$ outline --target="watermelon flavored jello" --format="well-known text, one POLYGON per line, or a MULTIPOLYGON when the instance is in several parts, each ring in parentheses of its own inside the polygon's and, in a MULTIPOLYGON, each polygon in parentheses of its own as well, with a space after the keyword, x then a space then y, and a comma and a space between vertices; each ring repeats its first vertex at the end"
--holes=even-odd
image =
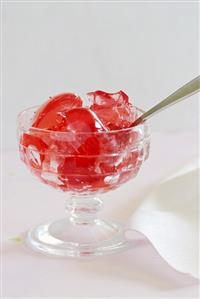
POLYGON ((30 230, 27 235, 27 242, 34 250, 58 256, 77 257, 101 255, 118 251, 129 246, 125 238, 122 226, 116 223, 104 221, 96 216, 102 204, 102 199, 98 198, 100 194, 117 188, 122 184, 136 176, 143 162, 149 155, 149 128, 147 122, 132 127, 131 123, 143 112, 134 106, 128 95, 121 91, 114 93, 109 93, 102 91, 96 91, 87 93, 88 104, 83 106, 83 101, 78 95, 71 93, 63 93, 51 97, 40 106, 29 108, 21 112, 18 117, 18 130, 20 158, 37 178, 44 183, 52 187, 66 192, 68 217, 40 225, 30 230))

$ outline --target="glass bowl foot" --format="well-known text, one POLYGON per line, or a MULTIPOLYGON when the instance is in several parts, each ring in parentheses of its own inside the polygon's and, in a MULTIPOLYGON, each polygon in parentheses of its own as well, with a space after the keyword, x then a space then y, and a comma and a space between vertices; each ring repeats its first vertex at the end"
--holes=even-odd
POLYGON ((89 223, 74 223, 69 219, 65 218, 60 220, 39 225, 28 232, 26 241, 29 246, 36 251, 47 255, 51 255, 61 257, 87 257, 100 256, 121 251, 128 248, 129 244, 125 238, 123 229, 120 224, 110 222, 108 223, 102 220, 96 220, 89 223))

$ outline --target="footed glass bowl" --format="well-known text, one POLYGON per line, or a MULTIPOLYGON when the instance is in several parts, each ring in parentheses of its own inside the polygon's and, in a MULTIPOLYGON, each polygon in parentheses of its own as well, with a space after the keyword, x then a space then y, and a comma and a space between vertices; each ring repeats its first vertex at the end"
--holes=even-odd
MULTIPOLYGON (((46 254, 50 254, 55 256, 72 257, 97 256, 115 252, 128 247, 128 243, 125 238, 123 228, 120 224, 113 222, 108 222, 98 218, 97 214, 102 205, 102 201, 99 197, 100 194, 117 188, 132 178, 136 176, 144 160, 148 158, 150 138, 148 123, 144 122, 136 127, 106 132, 81 133, 73 132, 62 132, 38 129, 31 126, 34 115, 38 107, 34 107, 21 112, 18 117, 18 130, 20 158, 34 175, 42 182, 57 189, 67 192, 68 196, 66 208, 68 214, 65 218, 42 224, 30 230, 27 236, 27 244, 35 250, 46 254)), ((142 110, 137 109, 140 115, 142 110)))

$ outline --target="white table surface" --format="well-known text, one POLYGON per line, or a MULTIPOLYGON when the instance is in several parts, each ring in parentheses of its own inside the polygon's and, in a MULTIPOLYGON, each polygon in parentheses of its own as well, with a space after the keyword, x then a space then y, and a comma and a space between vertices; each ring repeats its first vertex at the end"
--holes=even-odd
MULTIPOLYGON (((5 181, 3 193, 4 197, 2 202, 3 230, 3 298, 82 298, 170 298, 198 298, 199 294, 198 284, 195 280, 187 275, 176 272, 164 262, 151 245, 145 244, 119 254, 88 260, 77 260, 52 258, 34 253, 23 245, 9 241, 9 238, 23 233, 30 227, 49 218, 61 218, 64 213, 64 202, 66 194, 59 192, 39 183, 33 177, 19 160, 16 150, 8 150, 3 153, 4 172, 3 177, 5 181)), ((159 180, 184 163, 188 162, 198 153, 197 138, 196 133, 188 132, 189 133, 164 135, 157 133, 152 134, 151 152, 149 159, 143 166, 138 176, 117 190, 104 195, 104 209, 102 216, 125 222, 142 200, 144 194, 154 186, 159 180)))

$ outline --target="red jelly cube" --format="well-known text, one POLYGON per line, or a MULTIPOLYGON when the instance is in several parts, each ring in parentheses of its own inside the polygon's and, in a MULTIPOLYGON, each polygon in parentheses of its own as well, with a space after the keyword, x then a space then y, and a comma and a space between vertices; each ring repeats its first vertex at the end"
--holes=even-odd
POLYGON ((100 151, 101 144, 98 135, 92 133, 99 132, 103 132, 108 130, 101 122, 98 118, 90 109, 86 108, 75 108, 65 113, 65 131, 70 133, 69 136, 71 136, 71 140, 68 140, 73 148, 74 148, 74 152, 70 154, 66 152, 64 163, 60 165, 58 171, 61 175, 61 179, 66 183, 72 186, 76 186, 82 182, 86 185, 90 184, 94 178, 90 177, 96 173, 97 162, 100 151), (81 174, 83 177, 78 178, 81 174))
POLYGON ((41 169, 43 161, 44 161, 45 157, 45 153, 48 148, 47 144, 42 141, 41 139, 36 136, 32 135, 33 134, 24 133, 21 138, 20 143, 20 149, 22 160, 26 163, 32 168, 39 169, 41 169))
POLYGON ((93 135, 94 131, 95 132, 107 131, 107 129, 90 109, 84 108, 76 108, 69 111, 65 113, 65 130, 66 132, 64 138, 66 140, 59 144, 60 147, 63 147, 62 150, 66 155, 64 168, 66 173, 73 172, 77 172, 81 171, 81 173, 87 171, 86 166, 90 170, 94 168, 94 164, 96 157, 100 152, 100 144, 98 136, 93 135), (67 136, 68 132, 70 134, 67 136), (90 156, 94 156, 91 158, 90 156))
POLYGON ((56 176, 58 166, 63 160, 63 158, 59 156, 59 151, 62 147, 59 141, 52 139, 50 133, 44 131, 34 130, 34 128, 41 129, 57 131, 61 131, 65 129, 65 112, 75 107, 82 107, 82 102, 81 98, 74 94, 70 93, 64 93, 58 95, 51 98, 40 107, 33 118, 32 127, 34 127, 30 129, 30 134, 23 134, 21 141, 21 145, 27 148, 21 156, 26 155, 26 163, 30 165, 33 169, 37 169, 38 176, 42 171, 41 176, 43 172, 48 173, 55 173, 56 176))
POLYGON ((35 127, 50 130, 58 131, 62 131, 64 130, 63 125, 64 127, 65 115, 62 113, 65 113, 71 109, 76 107, 80 107, 82 106, 82 102, 81 98, 74 94, 70 93, 64 93, 53 97, 43 104, 36 113, 35 117, 34 117, 32 126, 35 127))
POLYGON ((107 93, 103 91, 88 92, 88 96, 90 104, 90 109, 95 112, 102 122, 105 125, 111 130, 115 130, 124 128, 128 128, 133 122, 136 118, 136 110, 133 106, 128 97, 122 90, 116 93, 107 93))
POLYGON ((65 118, 65 127, 64 131, 69 131, 75 133, 86 133, 104 131, 109 130, 103 124, 96 114, 94 112, 87 108, 75 108, 63 114, 65 118))

